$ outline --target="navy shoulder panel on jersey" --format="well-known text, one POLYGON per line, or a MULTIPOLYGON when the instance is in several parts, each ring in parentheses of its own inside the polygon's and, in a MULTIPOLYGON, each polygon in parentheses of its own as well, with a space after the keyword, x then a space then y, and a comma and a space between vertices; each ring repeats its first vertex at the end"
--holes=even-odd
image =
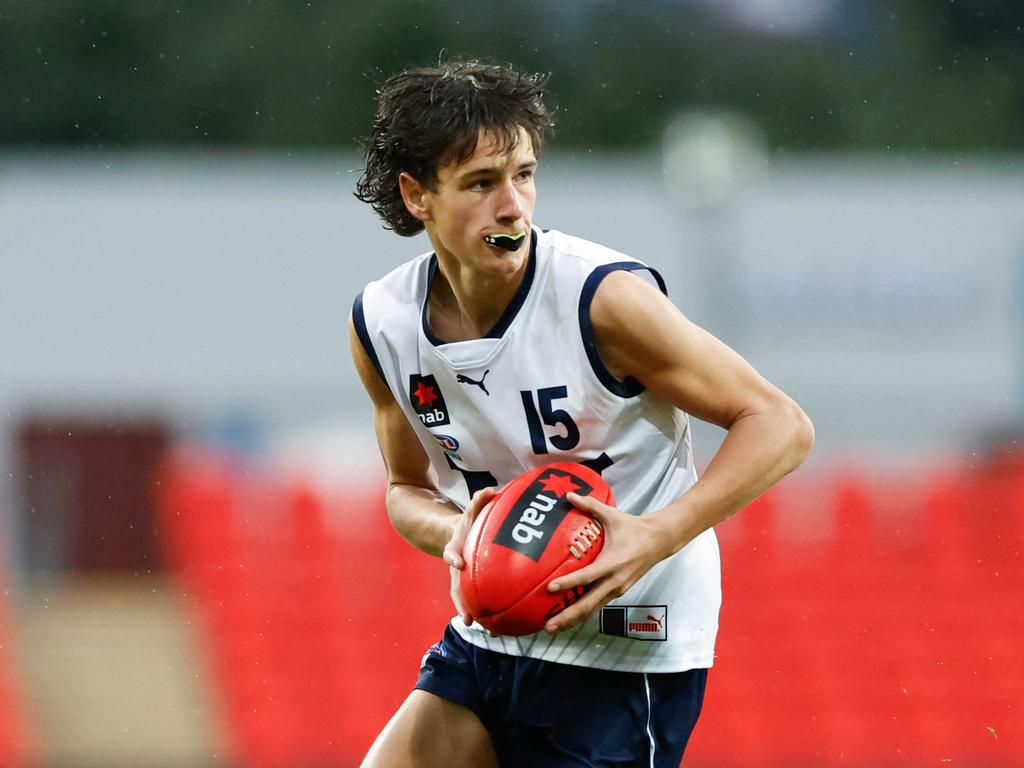
POLYGON ((363 347, 385 385, 388 385, 381 365, 370 338, 366 325, 363 304, 363 293, 361 292, 355 299, 353 305, 352 314, 354 326, 358 337, 363 347))
POLYGON ((601 359, 594 336, 590 315, 590 307, 598 286, 605 277, 615 271, 634 271, 647 270, 653 277, 662 293, 667 295, 666 285, 661 275, 654 269, 640 262, 625 261, 606 264, 595 268, 587 278, 582 289, 579 305, 579 320, 585 351, 593 369, 598 378, 608 390, 622 397, 633 397, 642 393, 646 388, 634 378, 628 376, 622 381, 615 378, 601 359))

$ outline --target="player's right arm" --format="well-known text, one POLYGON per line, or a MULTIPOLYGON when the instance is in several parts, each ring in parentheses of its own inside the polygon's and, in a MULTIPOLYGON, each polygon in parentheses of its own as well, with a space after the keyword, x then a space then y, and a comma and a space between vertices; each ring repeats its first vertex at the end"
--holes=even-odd
POLYGON ((458 587, 458 571, 464 567, 463 548, 469 528, 478 511, 494 494, 494 489, 489 488, 478 492, 463 513, 439 492, 433 479, 428 457, 406 416, 371 361, 356 332, 351 315, 349 321, 350 348, 357 372, 373 404, 375 432, 387 473, 386 507, 392 525, 400 535, 416 548, 435 556, 441 556, 452 568, 452 599, 459 613, 467 624, 473 620, 461 603, 458 587))
POLYGON ((351 316, 349 322, 350 345, 354 363, 363 385, 373 403, 375 433, 386 468, 388 485, 386 503, 390 520, 399 534, 415 547, 432 555, 440 556, 461 517, 460 511, 440 494, 431 476, 429 460, 407 418, 370 359, 356 333, 351 316))

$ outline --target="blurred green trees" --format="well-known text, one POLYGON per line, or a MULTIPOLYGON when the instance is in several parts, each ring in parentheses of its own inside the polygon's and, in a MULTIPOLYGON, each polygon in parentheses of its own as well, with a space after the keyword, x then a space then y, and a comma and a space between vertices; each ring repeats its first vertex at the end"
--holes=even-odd
POLYGON ((436 61, 441 52, 481 56, 552 73, 551 88, 557 109, 557 144, 599 147, 651 145, 672 113, 690 106, 730 106, 745 111, 760 123, 773 147, 923 150, 1018 150, 1024 147, 1024 7, 1018 0, 910 0, 837 2, 838 13, 820 28, 792 37, 738 24, 708 0, 467 0, 444 2, 421 0, 328 1, 254 0, 247 2, 88 0, 0 0, 0 144, 105 147, 190 144, 211 145, 351 146, 369 128, 375 84, 400 67, 436 61))

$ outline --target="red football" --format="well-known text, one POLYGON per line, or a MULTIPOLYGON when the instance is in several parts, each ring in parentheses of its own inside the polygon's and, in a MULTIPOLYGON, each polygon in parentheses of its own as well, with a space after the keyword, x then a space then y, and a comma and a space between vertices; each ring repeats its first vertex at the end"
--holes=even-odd
POLYGON ((581 588, 552 593, 546 587, 554 578, 581 568, 594 560, 604 543, 604 531, 595 519, 571 506, 564 496, 569 492, 590 496, 609 505, 615 505, 612 490, 598 473, 578 463, 562 462, 539 467, 520 475, 503 488, 483 509, 472 526, 464 549, 466 565, 460 577, 461 596, 467 609, 480 624, 499 635, 522 635, 540 631, 548 619, 576 601, 585 591, 581 588))

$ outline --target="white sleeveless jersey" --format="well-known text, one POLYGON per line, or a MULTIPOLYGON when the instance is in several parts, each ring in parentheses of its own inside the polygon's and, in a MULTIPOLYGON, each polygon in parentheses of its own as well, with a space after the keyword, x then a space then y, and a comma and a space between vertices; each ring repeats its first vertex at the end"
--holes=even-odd
MULTIPOLYGON (((357 299, 352 313, 357 333, 371 360, 406 414, 437 473, 440 492, 462 509, 477 488, 504 485, 526 470, 555 461, 584 461, 601 472, 613 489, 619 510, 638 515, 654 513, 677 498, 696 481, 687 414, 648 393, 636 380, 617 381, 602 364, 590 326, 590 302, 601 279, 613 270, 631 270, 664 288, 660 276, 640 262, 590 242, 553 231, 534 231, 527 269, 520 288, 498 322, 485 338, 449 343, 437 339, 429 330, 426 299, 438 265, 434 254, 423 254, 369 285, 357 299)), ((563 663, 623 671, 666 672, 711 667, 721 598, 719 555, 716 537, 710 529, 646 574, 627 593, 580 626, 553 638, 543 632, 523 637, 491 637, 477 623, 467 627, 457 616, 451 626, 470 643, 501 652, 563 663)))

